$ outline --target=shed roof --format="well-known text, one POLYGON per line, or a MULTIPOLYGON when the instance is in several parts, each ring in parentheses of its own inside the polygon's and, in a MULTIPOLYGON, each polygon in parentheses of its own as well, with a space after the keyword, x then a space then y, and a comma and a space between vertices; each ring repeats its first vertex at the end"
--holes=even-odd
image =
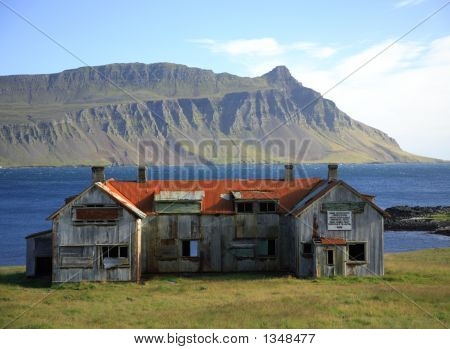
POLYGON ((25 237, 25 239, 33 238, 42 237, 46 235, 51 235, 52 231, 53 230, 50 229, 42 231, 34 233, 33 233, 25 237))

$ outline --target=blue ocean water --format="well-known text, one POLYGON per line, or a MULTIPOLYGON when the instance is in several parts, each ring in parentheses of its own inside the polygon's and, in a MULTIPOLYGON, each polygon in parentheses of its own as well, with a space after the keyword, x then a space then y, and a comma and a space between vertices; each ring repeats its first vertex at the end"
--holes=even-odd
MULTIPOLYGON (((91 175, 88 167, 41 167, 37 168, 0 168, 0 265, 12 265, 25 264, 25 236, 31 233, 50 228, 50 222, 44 219, 63 204, 64 198, 80 192, 90 184, 91 175)), ((450 163, 441 164, 385 164, 341 165, 339 169, 340 177, 362 192, 376 195, 376 202, 384 208, 396 205, 419 205, 423 206, 450 205, 450 163)), ((283 165, 225 165, 212 168, 204 166, 178 167, 159 167, 149 168, 149 177, 156 179, 181 178, 185 179, 204 178, 283 178, 283 165)), ((390 252, 425 248, 450 246, 450 238, 426 234, 407 233, 407 239, 400 239, 400 235, 392 236, 386 233, 386 251, 390 252)), ((327 177, 327 166, 323 164, 310 164, 295 167, 296 177, 327 177)), ((105 170, 107 178, 136 180, 136 167, 123 167, 110 167, 105 170)))

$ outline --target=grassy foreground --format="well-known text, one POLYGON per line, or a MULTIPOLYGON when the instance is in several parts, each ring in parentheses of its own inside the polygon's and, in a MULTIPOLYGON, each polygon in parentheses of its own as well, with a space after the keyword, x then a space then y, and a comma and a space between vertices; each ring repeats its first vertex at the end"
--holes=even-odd
POLYGON ((155 277, 141 284, 127 283, 82 283, 51 286, 44 281, 25 279, 23 267, 0 267, 0 326, 11 328, 441 328, 450 326, 450 249, 434 249, 410 253, 390 254, 385 257, 385 277, 319 279, 315 280, 299 280, 289 276, 266 276, 258 274, 240 274, 186 277, 155 277))

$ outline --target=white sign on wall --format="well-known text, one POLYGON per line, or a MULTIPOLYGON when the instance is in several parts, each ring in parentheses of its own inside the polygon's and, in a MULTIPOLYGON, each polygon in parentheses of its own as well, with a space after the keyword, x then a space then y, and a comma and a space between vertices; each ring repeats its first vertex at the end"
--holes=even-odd
POLYGON ((351 230, 352 228, 352 211, 327 211, 327 220, 328 230, 351 230))

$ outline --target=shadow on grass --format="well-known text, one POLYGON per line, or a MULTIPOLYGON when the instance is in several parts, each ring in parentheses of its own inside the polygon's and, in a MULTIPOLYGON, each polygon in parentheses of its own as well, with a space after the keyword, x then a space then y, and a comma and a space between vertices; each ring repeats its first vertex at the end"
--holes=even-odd
POLYGON ((0 273, 0 285, 19 286, 26 288, 51 288, 51 277, 30 278, 26 278, 25 272, 16 271, 5 273, 0 273))
POLYGON ((178 278, 190 279, 200 281, 249 281, 269 279, 280 278, 295 278, 292 274, 288 273, 274 272, 240 272, 236 273, 175 273, 153 274, 146 274, 142 276, 142 280, 145 281, 159 280, 171 282, 175 283, 178 278))

